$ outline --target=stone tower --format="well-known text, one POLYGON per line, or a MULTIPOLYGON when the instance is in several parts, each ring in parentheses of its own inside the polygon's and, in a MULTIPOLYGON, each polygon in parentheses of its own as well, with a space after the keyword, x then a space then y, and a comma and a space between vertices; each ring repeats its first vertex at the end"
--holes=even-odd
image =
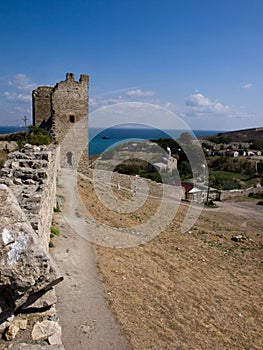
POLYGON ((88 98, 89 76, 81 73, 79 81, 75 81, 74 73, 66 73, 66 80, 58 83, 53 87, 45 86, 39 87, 32 92, 33 112, 33 125, 42 127, 50 130, 52 135, 57 142, 62 142, 65 136, 72 127, 83 118, 88 119, 88 98))

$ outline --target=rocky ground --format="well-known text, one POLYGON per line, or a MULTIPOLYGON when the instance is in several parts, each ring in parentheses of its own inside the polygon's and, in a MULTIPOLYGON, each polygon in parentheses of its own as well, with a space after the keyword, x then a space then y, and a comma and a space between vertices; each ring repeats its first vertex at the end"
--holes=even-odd
MULTIPOLYGON (((263 207, 256 205, 257 201, 252 200, 248 202, 232 202, 220 203, 220 208, 203 210, 197 222, 188 232, 182 233, 180 227, 187 210, 187 203, 182 202, 174 220, 159 236, 145 244, 130 248, 117 249, 94 245, 98 269, 100 273, 107 302, 115 315, 127 338, 129 349, 175 349, 179 350, 200 349, 263 349, 262 330, 263 313, 262 292, 262 247, 263 207)), ((79 193, 87 208, 96 220, 114 226, 129 227, 147 220, 159 206, 159 198, 152 196, 140 210, 127 214, 118 214, 103 206, 94 193, 92 181, 82 179, 79 180, 79 193)), ((129 199, 133 192, 122 189, 115 192, 117 197, 123 200, 129 199)))

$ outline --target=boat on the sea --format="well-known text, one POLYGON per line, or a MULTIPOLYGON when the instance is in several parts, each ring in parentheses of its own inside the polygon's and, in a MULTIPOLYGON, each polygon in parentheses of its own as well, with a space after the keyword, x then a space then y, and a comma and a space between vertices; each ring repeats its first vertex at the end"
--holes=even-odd
POLYGON ((110 139, 109 136, 103 136, 102 139, 110 139))

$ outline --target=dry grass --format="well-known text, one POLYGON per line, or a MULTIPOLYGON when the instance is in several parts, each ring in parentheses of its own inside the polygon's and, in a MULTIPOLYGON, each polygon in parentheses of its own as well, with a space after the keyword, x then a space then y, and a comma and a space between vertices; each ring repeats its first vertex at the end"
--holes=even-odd
MULTIPOLYGON (((216 209, 204 210, 192 230, 184 234, 179 229, 187 208, 184 204, 179 210, 172 224, 156 238, 148 243, 133 248, 115 249, 98 246, 94 246, 107 301, 116 316, 128 339, 130 349, 186 349, 263 349, 262 332, 262 251, 261 246, 263 221, 248 219, 216 209), (230 237, 241 233, 245 238, 242 242, 233 242, 230 237)), ((127 227, 152 215, 152 210, 158 208, 158 200, 149 199, 140 212, 125 215, 111 212, 102 206, 92 190, 92 183, 82 180, 79 184, 80 193, 86 205, 99 219, 115 226, 118 224, 127 227)))
POLYGON ((8 155, 8 153, 4 150, 0 149, 0 167, 2 166, 7 159, 8 155))

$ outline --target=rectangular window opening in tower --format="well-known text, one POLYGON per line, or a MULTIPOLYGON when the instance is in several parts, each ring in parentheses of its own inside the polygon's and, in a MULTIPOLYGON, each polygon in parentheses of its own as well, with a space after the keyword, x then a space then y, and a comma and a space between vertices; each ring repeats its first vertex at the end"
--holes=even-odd
POLYGON ((75 123, 76 120, 75 115, 70 115, 69 118, 69 122, 71 123, 75 123))

